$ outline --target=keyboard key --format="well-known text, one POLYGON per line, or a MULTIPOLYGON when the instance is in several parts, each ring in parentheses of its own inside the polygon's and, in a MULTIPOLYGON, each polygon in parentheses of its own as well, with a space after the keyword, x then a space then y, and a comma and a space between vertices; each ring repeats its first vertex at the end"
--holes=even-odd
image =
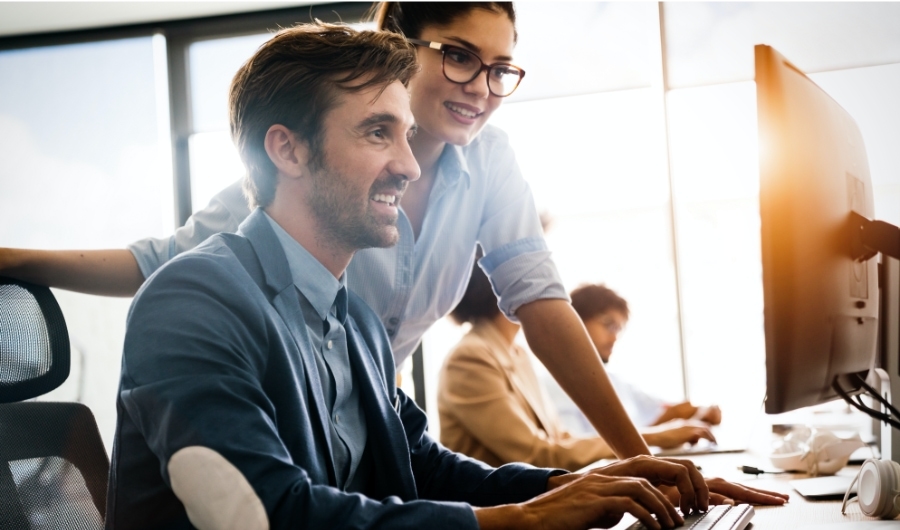
MULTIPOLYGON (((741 504, 736 506, 722 505, 711 506, 706 513, 696 513, 685 517, 685 524, 681 528, 688 530, 743 530, 755 513, 753 507, 747 504, 741 504)), ((629 526, 627 530, 647 530, 647 527, 639 521, 629 526)))

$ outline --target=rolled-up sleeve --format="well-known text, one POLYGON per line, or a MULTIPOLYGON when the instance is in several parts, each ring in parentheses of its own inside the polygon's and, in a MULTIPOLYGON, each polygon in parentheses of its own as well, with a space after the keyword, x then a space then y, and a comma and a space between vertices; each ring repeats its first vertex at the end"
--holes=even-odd
POLYGON ((499 307, 507 317, 516 322, 515 313, 519 307, 533 301, 541 299, 569 299, 543 236, 543 232, 530 187, 524 179, 504 133, 496 131, 498 138, 491 146, 487 199, 478 238, 486 256, 478 262, 490 279, 499 301, 499 307))
POLYGON ((193 214, 184 226, 177 229, 173 235, 167 238, 146 238, 130 244, 128 248, 133 254, 144 277, 148 277, 160 267, 180 253, 194 248, 211 236, 223 232, 235 232, 240 224, 250 213, 247 201, 242 192, 241 181, 236 181, 213 197, 207 207, 193 214))

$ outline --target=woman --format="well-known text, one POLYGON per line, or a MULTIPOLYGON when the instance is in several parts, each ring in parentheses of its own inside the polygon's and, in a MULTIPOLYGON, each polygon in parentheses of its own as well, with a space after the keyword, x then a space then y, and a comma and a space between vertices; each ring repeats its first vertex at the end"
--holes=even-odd
MULTIPOLYGON (((458 324, 470 323, 472 327, 446 358, 441 370, 438 388, 438 404, 441 443, 450 449, 470 456, 493 466, 514 462, 525 462, 540 467, 562 468, 575 471, 601 459, 614 456, 608 445, 600 436, 573 436, 564 429, 539 383, 527 351, 514 342, 520 326, 510 321, 500 312, 489 280, 476 265, 464 296, 450 315, 458 324)), ((715 441, 708 424, 698 421, 677 420, 665 424, 644 429, 643 436, 647 444, 664 448, 677 447, 685 443, 695 443, 703 438, 715 441)))

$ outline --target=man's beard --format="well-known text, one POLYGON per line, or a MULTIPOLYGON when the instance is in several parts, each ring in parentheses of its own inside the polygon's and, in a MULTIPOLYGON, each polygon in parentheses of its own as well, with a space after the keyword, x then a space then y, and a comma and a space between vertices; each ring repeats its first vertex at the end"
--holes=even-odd
MULTIPOLYGON (((369 207, 372 188, 354 195, 347 183, 349 179, 341 173, 332 169, 326 160, 322 160, 315 170, 308 204, 318 221, 323 234, 330 244, 336 244, 347 250, 353 251, 373 247, 390 247, 397 243, 399 236, 396 226, 397 216, 388 217, 371 211, 369 207)), ((376 193, 389 191, 394 192, 404 190, 406 183, 404 178, 398 176, 373 183, 376 193)))

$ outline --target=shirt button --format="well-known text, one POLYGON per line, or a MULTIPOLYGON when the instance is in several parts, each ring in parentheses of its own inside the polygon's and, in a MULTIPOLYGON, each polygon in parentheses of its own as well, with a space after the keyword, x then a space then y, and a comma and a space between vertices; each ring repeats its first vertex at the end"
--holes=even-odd
POLYGON ((326 346, 326 348, 330 350, 333 346, 333 342, 332 340, 328 340, 326 346))
POLYGON ((335 423, 338 424, 340 423, 340 418, 339 414, 336 414, 334 418, 335 423))

